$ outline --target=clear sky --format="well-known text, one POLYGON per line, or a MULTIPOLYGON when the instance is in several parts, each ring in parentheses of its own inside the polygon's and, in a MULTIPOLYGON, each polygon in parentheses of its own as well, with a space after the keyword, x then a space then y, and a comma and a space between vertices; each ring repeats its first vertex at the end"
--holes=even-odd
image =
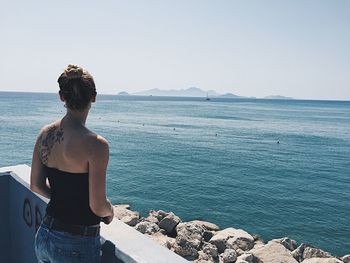
POLYGON ((227 1, 205 0, 168 0, 80 1, 6 1, 0 0, 0 90, 15 91, 34 91, 57 92, 57 78, 67 64, 72 63, 85 67, 94 75, 98 92, 111 94, 123 91, 134 92, 153 88, 168 89, 181 89, 193 86, 206 90, 213 89, 220 93, 230 92, 238 95, 261 97, 274 94, 302 98, 350 100, 350 0, 344 0, 256 0, 227 1))

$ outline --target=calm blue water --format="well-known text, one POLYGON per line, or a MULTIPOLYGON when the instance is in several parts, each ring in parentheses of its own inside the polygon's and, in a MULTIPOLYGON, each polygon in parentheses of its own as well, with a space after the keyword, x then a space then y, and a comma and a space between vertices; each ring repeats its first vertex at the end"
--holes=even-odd
MULTIPOLYGON (((338 255, 350 253, 350 102, 317 101, 226 99, 206 101, 202 99, 182 98, 135 97, 99 96, 97 102, 93 107, 87 123, 89 127, 109 140, 111 150, 107 181, 109 198, 115 203, 130 203, 133 209, 146 213, 150 209, 172 210, 184 220, 201 219, 216 223, 222 228, 231 226, 244 229, 251 233, 258 233, 266 240, 286 236, 301 242, 307 242, 338 255)), ((30 165, 32 150, 36 136, 42 126, 62 116, 65 109, 56 94, 14 93, 0 92, 0 166, 26 163, 30 165)))

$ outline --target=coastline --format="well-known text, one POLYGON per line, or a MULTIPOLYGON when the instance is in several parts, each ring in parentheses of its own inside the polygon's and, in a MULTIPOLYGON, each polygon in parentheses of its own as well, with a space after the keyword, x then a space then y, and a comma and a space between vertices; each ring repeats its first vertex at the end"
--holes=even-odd
POLYGON ((350 253, 339 257, 307 243, 298 243, 294 240, 286 237, 265 241, 258 235, 249 233, 244 230, 231 227, 223 229, 213 223, 200 220, 195 220, 184 222, 177 215, 172 212, 150 210, 146 217, 141 216, 139 212, 131 210, 128 204, 114 205, 115 213, 115 217, 177 254, 181 256, 190 262, 199 263, 281 263, 346 263, 350 263, 350 253))

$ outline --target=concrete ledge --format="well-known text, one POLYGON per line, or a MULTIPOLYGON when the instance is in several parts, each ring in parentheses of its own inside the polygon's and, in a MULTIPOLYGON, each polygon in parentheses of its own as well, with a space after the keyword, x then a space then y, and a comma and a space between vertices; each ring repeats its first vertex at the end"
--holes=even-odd
MULTIPOLYGON (((0 176, 10 176, 14 179, 13 182, 4 186, 10 188, 6 193, 11 196, 7 200, 9 200, 9 206, 4 205, 4 210, 7 206, 9 211, 0 211, 0 215, 6 215, 12 218, 18 218, 17 222, 12 222, 10 229, 11 237, 21 229, 20 239, 13 240, 11 252, 11 258, 16 258, 16 262, 36 262, 34 250, 34 238, 37 222, 42 217, 37 214, 44 215, 48 199, 30 191, 30 167, 26 165, 18 165, 16 166, 4 167, 0 168, 0 176), (28 202, 35 205, 35 210, 30 207, 30 215, 33 222, 33 227, 29 226, 23 218, 26 210, 26 206, 28 202), (14 255, 18 251, 27 251, 23 257, 14 255)), ((149 238, 126 224, 115 218, 110 225, 101 224, 101 235, 102 251, 101 262, 107 262, 144 263, 184 263, 188 261, 149 238)), ((1 235, 0 239, 5 237, 1 235)))
POLYGON ((116 254, 125 262, 130 262, 157 263, 168 262, 170 263, 175 262, 182 263, 189 262, 173 252, 162 246, 157 243, 148 237, 137 231, 133 228, 127 225, 120 220, 114 219, 110 225, 106 225, 102 226, 101 231, 101 236, 102 236, 115 244, 116 248, 116 254))

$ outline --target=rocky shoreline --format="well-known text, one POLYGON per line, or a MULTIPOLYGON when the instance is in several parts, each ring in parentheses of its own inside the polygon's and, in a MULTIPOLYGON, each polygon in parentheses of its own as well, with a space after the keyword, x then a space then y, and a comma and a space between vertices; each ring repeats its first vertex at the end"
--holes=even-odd
POLYGON ((114 205, 115 217, 156 241, 158 243, 188 260, 188 261, 196 263, 296 263, 300 262, 305 263, 350 263, 350 254, 339 257, 332 256, 331 254, 309 244, 303 243, 298 245, 296 241, 285 237, 264 242, 258 235, 252 235, 243 230, 230 227, 223 229, 212 223, 199 220, 184 222, 172 212, 150 210, 147 217, 141 217, 140 213, 130 210, 130 205, 114 205))

